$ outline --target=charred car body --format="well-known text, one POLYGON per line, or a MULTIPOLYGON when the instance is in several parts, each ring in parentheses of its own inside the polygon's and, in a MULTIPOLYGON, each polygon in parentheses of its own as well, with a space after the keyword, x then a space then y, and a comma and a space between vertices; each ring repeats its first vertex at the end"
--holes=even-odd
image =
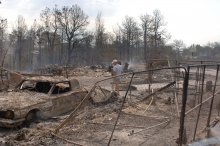
POLYGON ((15 90, 11 91, 5 92, 0 93, 0 104, 1 102, 0 111, 0 127, 14 127, 20 125, 26 121, 31 121, 37 117, 44 118, 56 116, 67 112, 72 110, 84 97, 87 93, 87 91, 81 89, 78 80, 74 79, 69 80, 63 77, 51 77, 40 76, 36 77, 24 78, 18 85, 15 90))

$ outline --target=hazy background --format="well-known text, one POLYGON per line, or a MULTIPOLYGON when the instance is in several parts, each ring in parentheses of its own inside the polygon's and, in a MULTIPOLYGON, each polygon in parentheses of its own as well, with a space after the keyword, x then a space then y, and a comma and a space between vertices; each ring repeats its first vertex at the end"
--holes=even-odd
POLYGON ((126 15, 134 17, 138 20, 139 16, 147 13, 151 15, 154 9, 159 9, 164 17, 165 22, 167 23, 166 27, 168 32, 172 35, 171 41, 175 39, 182 40, 188 46, 194 43, 203 45, 209 42, 215 42, 219 41, 220 35, 220 8, 220 0, 61 0, 63 1, 57 0, 1 0, 0 9, 0 16, 8 19, 9 30, 13 26, 19 14, 25 18, 27 24, 33 24, 34 19, 39 19, 39 15, 41 11, 47 7, 54 8, 56 3, 59 7, 71 5, 76 4, 80 6, 83 10, 89 17, 90 24, 88 28, 93 30, 96 16, 98 12, 102 12, 102 17, 104 21, 106 29, 110 31, 118 24, 120 24, 126 15))

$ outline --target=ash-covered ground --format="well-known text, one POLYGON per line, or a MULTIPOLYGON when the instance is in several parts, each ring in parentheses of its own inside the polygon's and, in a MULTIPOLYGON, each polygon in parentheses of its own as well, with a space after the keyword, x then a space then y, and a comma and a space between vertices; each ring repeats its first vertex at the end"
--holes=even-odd
MULTIPOLYGON (((169 90, 157 93, 145 100, 140 99, 144 94, 135 92, 126 93, 126 90, 119 91, 121 95, 107 102, 100 104, 96 104, 90 99, 83 103, 73 118, 61 128, 60 128, 58 133, 54 135, 56 128, 68 117, 70 113, 51 118, 44 120, 38 120, 28 126, 26 125, 12 129, 4 128, 0 128, 0 145, 13 146, 15 145, 22 146, 34 145, 39 146, 58 146, 81 145, 94 146, 101 145, 99 146, 108 145, 124 145, 129 146, 140 145, 159 145, 157 146, 177 145, 176 142, 179 136, 179 114, 181 106, 181 101, 178 100, 179 108, 177 105, 175 99, 173 99, 174 93, 169 87, 169 90), (123 103, 123 99, 126 94, 127 94, 127 97, 123 103), (121 111, 122 104, 124 105, 121 111)), ((71 78, 76 78, 80 83, 82 87, 89 91, 94 85, 98 81, 111 77, 111 74, 104 69, 92 69, 84 67, 72 70, 69 76, 71 78)), ((101 88, 111 89, 112 83, 111 85, 112 79, 108 79, 107 81, 104 81, 99 84, 101 88)), ((194 117, 197 113, 191 112, 187 120, 187 124, 194 123, 195 121, 194 117)), ((202 118, 207 116, 208 107, 202 111, 202 118)), ((181 94, 181 88, 177 96, 181 100, 182 92, 181 94)), ((124 80, 131 79, 129 75, 124 78, 124 80)), ((135 81, 139 83, 139 78, 135 76, 135 81)), ((204 127, 198 127, 201 129, 204 127)))

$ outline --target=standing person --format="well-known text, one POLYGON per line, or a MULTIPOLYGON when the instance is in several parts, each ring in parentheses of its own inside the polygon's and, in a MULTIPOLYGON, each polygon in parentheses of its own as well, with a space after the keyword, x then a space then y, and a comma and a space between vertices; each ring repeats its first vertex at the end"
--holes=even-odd
POLYGON ((120 95, 119 92, 119 85, 121 78, 121 76, 120 76, 122 72, 122 68, 121 64, 120 66, 121 62, 115 59, 112 61, 113 69, 113 76, 115 76, 114 81, 115 86, 115 90, 118 95, 120 95))

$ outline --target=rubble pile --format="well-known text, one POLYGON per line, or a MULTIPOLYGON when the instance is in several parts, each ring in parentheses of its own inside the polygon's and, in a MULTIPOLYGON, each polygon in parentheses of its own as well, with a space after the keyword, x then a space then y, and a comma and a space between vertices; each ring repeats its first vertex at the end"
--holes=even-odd
MULTIPOLYGON (((17 145, 21 146, 32 145, 46 145, 50 146, 69 145, 87 145, 91 146, 116 145, 124 145, 128 146, 139 145, 156 145, 160 146, 169 145, 175 145, 178 140, 180 109, 179 105, 181 104, 182 92, 183 78, 177 81, 181 86, 176 86, 177 82, 173 71, 164 69, 153 72, 150 72, 151 77, 146 73, 138 73, 133 76, 132 70, 137 68, 129 69, 127 63, 124 69, 127 73, 122 76, 120 86, 120 96, 114 92, 113 78, 111 78, 111 74, 106 66, 101 66, 97 65, 93 66, 73 67, 58 69, 55 66, 40 73, 52 74, 55 81, 58 76, 53 75, 55 74, 64 76, 67 75, 69 79, 73 78, 77 78, 82 88, 86 89, 88 93, 71 112, 47 119, 34 121, 30 126, 23 127, 17 127, 12 129, 0 128, 0 145, 17 145), (56 70, 62 70, 57 72, 56 70)), ((211 86, 206 90, 209 91, 211 95, 211 86)), ((142 68, 140 70, 146 66, 140 65, 142 68)), ((186 121, 192 123, 195 121, 186 121)), ((192 80, 188 83, 191 84, 192 80)))

